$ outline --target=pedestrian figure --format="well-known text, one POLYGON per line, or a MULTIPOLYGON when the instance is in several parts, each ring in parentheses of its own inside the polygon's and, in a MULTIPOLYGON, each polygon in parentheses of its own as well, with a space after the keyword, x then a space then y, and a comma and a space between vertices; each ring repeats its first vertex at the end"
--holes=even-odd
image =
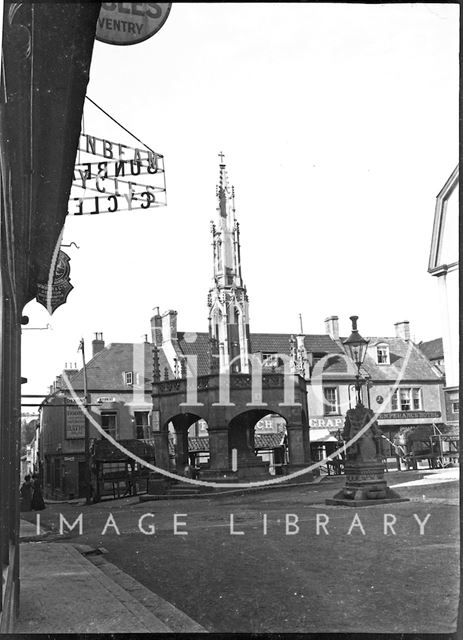
POLYGON ((132 473, 130 469, 127 471, 125 492, 124 492, 123 496, 124 498, 127 494, 131 497, 133 489, 133 484, 132 473))
POLYGON ((32 489, 33 489, 31 505, 32 510, 39 511, 45 509, 45 505, 42 494, 40 484, 38 477, 35 475, 33 476, 32 489))
POLYGON ((24 477, 24 481, 20 489, 20 511, 22 512, 31 511, 32 507, 31 505, 32 501, 33 493, 33 487, 31 481, 30 475, 27 475, 24 477))

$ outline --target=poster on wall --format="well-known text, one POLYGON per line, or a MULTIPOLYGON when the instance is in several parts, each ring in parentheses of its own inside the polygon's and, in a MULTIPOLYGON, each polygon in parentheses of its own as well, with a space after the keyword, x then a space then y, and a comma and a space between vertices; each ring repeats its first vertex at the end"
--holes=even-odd
POLYGON ((66 422, 65 427, 66 439, 83 439, 85 436, 85 418, 80 406, 68 399, 67 400, 65 406, 65 410, 66 422))

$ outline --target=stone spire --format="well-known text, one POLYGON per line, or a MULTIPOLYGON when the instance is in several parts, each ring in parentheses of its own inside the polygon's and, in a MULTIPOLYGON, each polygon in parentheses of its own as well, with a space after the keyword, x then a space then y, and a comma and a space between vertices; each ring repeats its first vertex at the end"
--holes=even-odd
POLYGON ((249 336, 248 298, 241 271, 241 256, 239 226, 235 216, 234 188, 230 187, 223 153, 220 153, 219 180, 216 191, 218 201, 216 221, 211 224, 213 252, 213 271, 214 281, 208 297, 211 353, 217 352, 220 371, 242 372, 249 373, 249 355, 250 351, 249 336))

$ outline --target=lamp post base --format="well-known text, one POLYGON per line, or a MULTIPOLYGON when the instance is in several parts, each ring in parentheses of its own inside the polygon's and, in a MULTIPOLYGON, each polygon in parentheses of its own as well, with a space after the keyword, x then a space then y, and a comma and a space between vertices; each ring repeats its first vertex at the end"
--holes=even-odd
POLYGON ((346 476, 346 483, 343 489, 336 494, 332 498, 325 501, 326 505, 361 506, 367 506, 397 502, 404 502, 410 500, 407 498, 401 498, 399 494, 389 487, 384 477, 384 468, 382 463, 378 462, 356 462, 346 466, 345 470, 346 476))

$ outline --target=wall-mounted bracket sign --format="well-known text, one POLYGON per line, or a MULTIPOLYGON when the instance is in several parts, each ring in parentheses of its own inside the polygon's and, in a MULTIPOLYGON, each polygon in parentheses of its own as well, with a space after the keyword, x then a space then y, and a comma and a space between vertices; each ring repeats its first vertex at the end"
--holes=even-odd
POLYGON ((96 39, 107 44, 120 45, 128 45, 140 43, 151 37, 161 29, 168 17, 172 4, 171 2, 150 3, 130 2, 103 2, 101 8, 97 24, 96 39))
POLYGON ((81 134, 79 142, 79 162, 75 166, 71 194, 68 211, 68 215, 78 215, 108 213, 138 209, 150 209, 166 205, 166 194, 164 164, 164 159, 162 155, 148 149, 130 147, 127 145, 87 134, 81 134))
POLYGON ((74 288, 70 281, 70 264, 69 266, 70 257, 63 251, 59 250, 52 279, 47 283, 37 283, 37 291, 36 300, 45 307, 49 311, 50 315, 60 306, 65 303, 70 292, 74 288))

